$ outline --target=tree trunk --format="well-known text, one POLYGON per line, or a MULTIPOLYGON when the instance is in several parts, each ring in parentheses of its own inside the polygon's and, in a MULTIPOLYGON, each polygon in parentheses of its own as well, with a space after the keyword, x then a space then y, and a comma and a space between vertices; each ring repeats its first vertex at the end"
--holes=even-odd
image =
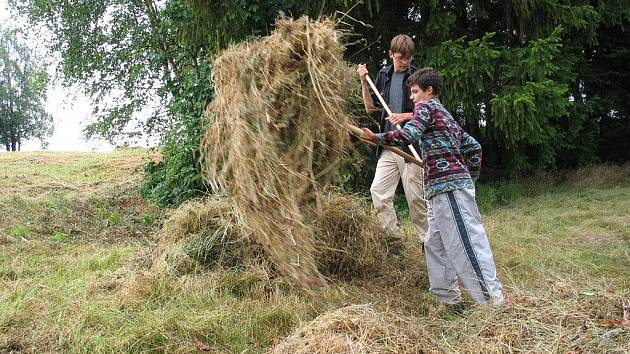
POLYGON ((504 9, 506 32, 505 42, 509 49, 511 43, 512 33, 512 23, 511 19, 512 13, 512 5, 511 0, 509 0, 504 3, 505 8, 504 9))

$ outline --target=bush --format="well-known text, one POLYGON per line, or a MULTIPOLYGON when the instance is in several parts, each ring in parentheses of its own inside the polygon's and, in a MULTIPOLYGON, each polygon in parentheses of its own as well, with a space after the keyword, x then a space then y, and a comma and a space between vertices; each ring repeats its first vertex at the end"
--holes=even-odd
POLYGON ((527 194, 525 188, 522 183, 510 181, 501 181, 489 184, 476 184, 476 199, 480 212, 486 213, 498 207, 509 205, 517 199, 527 194))
POLYGON ((162 206, 177 206, 189 199, 203 195, 207 190, 200 172, 198 161, 201 136, 207 125, 207 120, 204 114, 205 107, 212 97, 213 89, 207 77, 209 77, 210 66, 207 61, 200 64, 208 69, 201 74, 202 78, 195 76, 191 77, 182 84, 183 93, 173 100, 169 108, 180 118, 177 125, 165 136, 162 146, 162 160, 158 162, 152 161, 145 166, 145 178, 140 190, 142 196, 162 206))
POLYGON ((185 127, 177 129, 166 141, 162 150, 163 160, 158 162, 149 162, 145 167, 145 179, 140 190, 142 196, 161 206, 177 206, 189 199, 202 195, 206 190, 196 162, 198 153, 197 148, 199 137, 190 136, 190 127, 185 127), (179 133, 183 133, 183 138, 179 133))

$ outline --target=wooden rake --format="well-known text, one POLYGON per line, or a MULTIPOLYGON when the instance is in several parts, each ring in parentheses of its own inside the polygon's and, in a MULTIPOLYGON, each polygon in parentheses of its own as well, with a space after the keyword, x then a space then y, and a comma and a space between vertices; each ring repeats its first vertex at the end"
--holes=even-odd
MULTIPOLYGON (((389 116, 393 115, 393 113, 383 98, 373 82, 369 76, 370 75, 365 75, 365 77, 369 85, 374 92, 389 116)), ((412 153, 414 158, 420 162, 420 165, 422 165, 422 161, 419 155, 415 149, 414 146, 410 144, 408 147, 412 153)), ((400 130, 401 129, 402 129, 400 125, 396 123, 396 128, 400 130)), ((382 147, 385 148, 385 146, 382 147)), ((385 149, 388 150, 390 149, 385 149)))

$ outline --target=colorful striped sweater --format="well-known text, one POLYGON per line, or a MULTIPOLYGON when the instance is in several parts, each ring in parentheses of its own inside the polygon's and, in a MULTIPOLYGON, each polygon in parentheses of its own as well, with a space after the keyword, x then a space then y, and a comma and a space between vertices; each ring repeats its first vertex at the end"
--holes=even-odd
POLYGON ((443 106, 439 100, 435 98, 429 101, 417 102, 415 106, 412 119, 404 125, 402 129, 375 135, 379 143, 384 145, 403 146, 421 141, 422 157, 425 164, 425 191, 427 200, 440 193, 461 189, 474 189, 474 182, 479 176, 481 165, 482 152, 480 144, 460 127, 451 115, 443 106))

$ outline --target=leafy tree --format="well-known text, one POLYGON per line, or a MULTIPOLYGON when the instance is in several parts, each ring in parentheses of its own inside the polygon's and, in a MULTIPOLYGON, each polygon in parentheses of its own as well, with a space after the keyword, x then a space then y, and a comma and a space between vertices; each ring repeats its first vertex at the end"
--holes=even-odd
POLYGON ((538 168, 562 168, 578 166, 598 160, 629 161, 627 139, 623 139, 630 133, 627 105, 628 84, 628 31, 630 7, 626 1, 533 0, 523 1, 459 1, 434 0, 430 1, 396 1, 380 2, 380 11, 369 17, 365 11, 353 14, 357 19, 370 23, 372 27, 357 26, 354 31, 366 39, 349 46, 349 57, 351 61, 372 63, 372 73, 386 56, 387 40, 397 33, 406 33, 414 37, 418 49, 413 62, 418 66, 434 66, 446 76, 446 86, 443 101, 472 134, 479 138, 484 146, 486 165, 511 174, 523 173, 538 168))
POLYGON ((31 56, 29 48, 19 43, 16 30, 6 30, 0 27, 0 89, 0 140, 5 147, 7 151, 20 151, 22 142, 32 138, 36 138, 42 141, 52 133, 52 116, 47 113, 44 108, 48 78, 45 69, 36 59, 31 56))
POLYGON ((600 142, 598 151, 600 158, 606 161, 621 163, 630 161, 630 103, 628 99, 630 92, 630 30, 630 8, 628 1, 616 0, 614 1, 593 1, 600 15, 601 22, 598 28, 595 42, 585 48, 580 69, 581 73, 580 89, 584 97, 583 101, 588 105, 588 118, 594 119, 600 133, 598 137, 600 142))
POLYGON ((199 141, 204 122, 203 111, 213 92, 210 80, 210 64, 216 52, 233 42, 268 33, 275 18, 280 15, 322 12, 326 6, 352 6, 358 1, 289 1, 231 0, 219 1, 197 0, 172 0, 161 2, 151 0, 79 1, 44 0, 39 1, 12 2, 13 6, 26 15, 32 24, 42 25, 55 35, 49 49, 61 53, 62 60, 60 72, 67 84, 82 83, 93 100, 99 103, 96 108, 97 122, 88 127, 87 134, 100 136, 110 140, 132 137, 142 134, 159 134, 163 140, 163 160, 146 166, 147 178, 142 190, 145 195, 162 204, 175 204, 206 190, 196 165, 199 141), (147 112, 149 105, 159 101, 160 105, 153 107, 147 120, 140 119, 139 112, 147 112))

